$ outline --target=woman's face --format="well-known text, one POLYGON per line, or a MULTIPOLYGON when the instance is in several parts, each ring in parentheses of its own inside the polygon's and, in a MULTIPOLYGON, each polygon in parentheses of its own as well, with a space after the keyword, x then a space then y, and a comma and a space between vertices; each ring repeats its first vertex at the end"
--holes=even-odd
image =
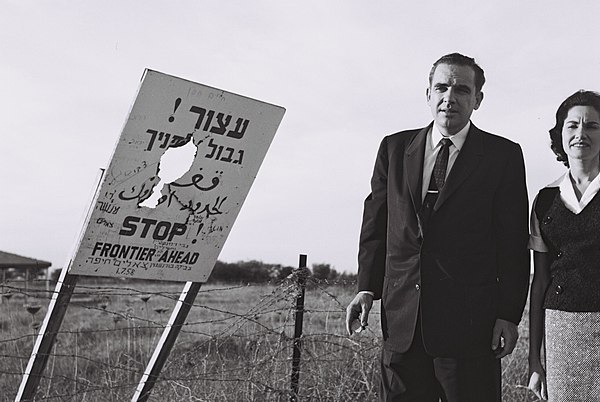
POLYGON ((600 114, 592 106, 574 106, 569 110, 563 125, 562 134, 562 141, 563 147, 568 157, 569 161, 576 160, 600 160, 600 114))

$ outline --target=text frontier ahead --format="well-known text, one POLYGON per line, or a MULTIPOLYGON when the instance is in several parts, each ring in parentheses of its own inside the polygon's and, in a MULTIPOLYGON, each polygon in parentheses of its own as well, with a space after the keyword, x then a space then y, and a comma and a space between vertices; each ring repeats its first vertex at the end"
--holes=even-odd
POLYGON ((285 112, 284 108, 147 69, 139 90, 108 167, 105 171, 91 208, 70 270, 71 274, 180 281, 203 282, 207 280, 252 184, 285 112))

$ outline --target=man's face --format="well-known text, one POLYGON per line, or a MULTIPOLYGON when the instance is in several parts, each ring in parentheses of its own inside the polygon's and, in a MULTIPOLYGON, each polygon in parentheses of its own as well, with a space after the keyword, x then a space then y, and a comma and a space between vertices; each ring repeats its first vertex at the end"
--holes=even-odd
POLYGON ((430 107, 435 123, 443 135, 451 135, 455 134, 463 128, 468 122, 473 111, 478 109, 483 98, 483 93, 476 90, 475 83, 475 72, 471 67, 465 66, 446 64, 439 64, 436 68, 433 75, 431 85, 427 90, 427 100, 430 107))

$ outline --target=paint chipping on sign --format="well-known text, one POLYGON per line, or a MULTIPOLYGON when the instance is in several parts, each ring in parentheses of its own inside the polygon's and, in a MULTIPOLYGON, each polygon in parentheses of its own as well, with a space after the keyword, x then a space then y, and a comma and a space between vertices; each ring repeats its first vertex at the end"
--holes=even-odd
POLYGON ((185 145, 168 148, 161 158, 157 170, 157 175, 160 181, 153 187, 153 191, 149 198, 139 204, 142 207, 154 208, 158 205, 159 201, 163 195, 163 186, 171 183, 180 178, 189 171, 196 156, 197 152, 197 148, 193 141, 189 140, 185 145))

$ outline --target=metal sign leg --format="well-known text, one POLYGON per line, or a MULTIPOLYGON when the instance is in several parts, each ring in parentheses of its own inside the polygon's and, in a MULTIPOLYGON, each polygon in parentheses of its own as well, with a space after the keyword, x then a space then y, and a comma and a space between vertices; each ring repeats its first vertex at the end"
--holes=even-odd
POLYGON ((144 373, 132 398, 132 402, 143 401, 147 401, 154 385, 166 361, 190 310, 201 287, 201 283, 197 282, 186 282, 183 290, 159 341, 144 373))
POLYGON ((15 401, 28 401, 33 400, 47 362, 68 306, 72 294, 78 279, 77 275, 67 274, 71 264, 62 269, 62 271, 49 305, 47 313, 38 334, 37 338, 21 383, 15 401))

